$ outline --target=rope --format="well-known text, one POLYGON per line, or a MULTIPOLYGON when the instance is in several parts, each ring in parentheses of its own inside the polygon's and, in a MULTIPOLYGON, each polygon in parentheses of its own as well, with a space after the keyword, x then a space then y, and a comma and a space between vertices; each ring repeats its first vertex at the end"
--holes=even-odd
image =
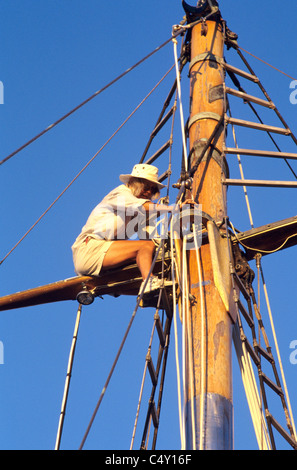
POLYGON ((256 383, 255 376, 252 366, 251 361, 246 349, 245 342, 241 340, 240 335, 239 326, 237 322, 233 329, 233 340, 241 372, 243 382, 252 419, 258 444, 260 450, 264 450, 271 449, 271 444, 269 440, 266 424, 256 383))
MULTIPOLYGON (((132 450, 134 445, 135 435, 139 417, 139 413, 143 395, 144 385, 148 367, 148 362, 147 357, 151 355, 152 344, 156 328, 157 320, 161 321, 158 314, 160 309, 161 303, 162 293, 162 289, 160 289, 155 313, 153 326, 149 343, 141 385, 140 390, 139 397, 134 425, 130 447, 130 450, 132 450)), ((164 365, 166 363, 167 357, 166 353, 164 354, 166 347, 167 340, 169 343, 169 337, 170 327, 166 334, 165 345, 161 347, 161 342, 159 345, 159 349, 157 362, 157 366, 155 371, 157 380, 158 381, 159 374, 161 365, 161 361, 163 360, 163 373, 161 379, 159 391, 158 409, 160 414, 161 398, 161 389, 163 389, 163 385, 165 372, 164 365), (163 355, 165 356, 163 359, 163 355)), ((142 440, 141 449, 143 449, 143 445, 145 441, 145 435, 147 434, 145 449, 147 449, 149 438, 152 415, 149 408, 147 415, 143 436, 142 440)), ((163 238, 161 242, 162 250, 162 281, 164 278, 164 273, 165 255, 164 242, 163 238)), ((154 399, 157 384, 153 383, 153 387, 149 401, 150 404, 154 399)), ((155 428, 155 434, 154 439, 156 439, 157 428, 155 428)), ((154 443, 153 446, 154 449, 154 443)))
MULTIPOLYGON (((135 64, 106 85, 91 96, 55 122, 49 126, 43 131, 31 139, 26 143, 6 157, 0 163, 0 165, 29 145, 65 119, 88 102, 97 96, 123 77, 166 45, 186 30, 192 27, 203 20, 202 19, 189 25, 182 25, 180 24, 175 26, 175 30, 172 34, 171 38, 167 40, 142 59, 135 64)), ((170 72, 174 66, 172 66, 169 70, 153 89, 135 109, 126 119, 93 157, 89 161, 60 194, 20 239, 5 256, 0 262, 0 266, 6 259, 27 236, 47 213, 63 195, 105 147, 126 123, 133 115, 150 95, 170 72)), ((212 15, 210 13, 207 17, 212 15)))
POLYGON ((185 375, 186 371, 186 350, 185 341, 186 329, 188 321, 186 314, 187 311, 186 306, 187 289, 186 288, 187 273, 186 268, 186 258, 185 253, 186 243, 183 239, 182 250, 182 310, 181 314, 182 320, 182 373, 183 395, 183 422, 184 432, 186 432, 185 408, 186 398, 187 400, 186 379, 185 375))
POLYGON ((131 328, 137 312, 139 306, 143 296, 143 293, 145 289, 150 276, 152 272, 161 247, 161 244, 156 251, 150 270, 137 299, 136 305, 133 312, 125 333, 117 353, 103 388, 91 418, 79 448, 79 450, 82 450, 95 418, 104 396, 119 358, 131 328))
POLYGON ((130 114, 122 123, 112 135, 102 146, 80 171, 59 195, 44 212, 28 230, 21 238, 5 256, 0 262, 0 266, 6 259, 17 247, 35 227, 49 211, 64 194, 87 168, 100 153, 122 128, 136 112, 149 97, 156 89, 171 71, 174 67, 173 65, 161 79, 146 96, 130 114))
MULTIPOLYGON (((194 396, 194 381, 193 374, 194 368, 192 356, 192 348, 191 335, 189 330, 190 326, 190 322, 189 295, 187 270, 187 255, 186 257, 187 242, 186 235, 183 240, 183 256, 182 269, 183 275, 182 280, 183 284, 182 307, 183 342, 183 376, 184 398, 188 401, 188 391, 186 388, 186 374, 187 370, 186 365, 186 358, 188 355, 189 363, 188 371, 189 369, 190 391, 191 416, 192 434, 192 446, 193 450, 196 450, 196 441, 194 396)), ((185 416, 184 418, 184 424, 185 422, 185 416)))
POLYGON ((171 127, 170 139, 169 156, 169 160, 167 172, 168 172, 167 185, 166 192, 167 192, 166 196, 169 201, 169 192, 170 182, 172 170, 172 151, 173 139, 173 135, 175 119, 176 110, 177 98, 177 92, 176 94, 173 107, 174 111, 173 112, 171 127))
MULTIPOLYGON (((262 409, 259 397, 253 398, 255 394, 251 380, 255 380, 251 376, 250 365, 247 358, 247 354, 244 343, 242 349, 245 363, 246 371, 242 370, 245 365, 241 362, 241 371, 245 389, 251 412, 255 431, 260 448, 263 448, 263 442, 264 438, 263 431, 265 434, 265 445, 270 445, 266 431, 266 427, 261 426, 261 435, 257 423, 257 419, 260 420, 260 418, 253 417, 253 413, 262 413, 262 409), (258 406, 259 410, 254 411, 251 402, 257 398, 256 407, 258 406)), ((281 359, 271 310, 268 295, 266 284, 264 278, 263 270, 258 256, 257 262, 258 274, 258 282, 259 284, 261 274, 262 281, 267 308, 271 327, 275 345, 284 388, 284 391, 288 406, 288 410, 292 427, 292 431, 296 441, 296 431, 291 406, 281 359)), ((261 253, 273 253, 281 250, 294 235, 290 235, 286 239, 280 246, 273 250, 261 250, 261 253)), ((244 187, 245 198, 251 226, 254 227, 252 215, 248 196, 246 188, 244 187)), ((249 247, 240 241, 232 223, 230 222, 234 234, 238 242, 247 249, 259 253, 259 250, 249 247)), ((239 155, 237 155, 242 180, 244 178, 241 160, 239 155)), ((238 148, 234 127, 232 124, 232 130, 235 147, 238 148)), ((260 291, 258 285, 258 299, 260 299, 260 291)), ((237 344, 237 350, 238 360, 240 357, 237 344)), ((230 115, 232 114, 229 106, 230 115)), ((259 334, 259 341, 260 339, 260 332, 259 334)), ((296 176, 294 172, 292 173, 296 176)))
MULTIPOLYGON (((252 75, 256 75, 255 74, 252 68, 239 49, 237 49, 237 52, 243 62, 246 66, 249 71, 252 75)), ((259 81, 258 79, 257 84, 267 100, 268 101, 273 104, 272 101, 260 80, 259 81)), ((274 105, 273 109, 275 113, 283 124, 284 128, 289 129, 289 127, 275 105, 274 105)), ((297 139, 293 132, 290 129, 290 135, 296 146, 297 144, 297 139)), ((275 141, 272 137, 270 133, 268 131, 268 134, 278 150, 280 150, 275 141)), ((297 176, 293 171, 287 160, 288 159, 284 159, 288 166, 294 174, 296 179, 297 177, 297 176)), ((250 105, 253 110, 258 117, 258 115, 254 108, 250 105)), ((262 122, 261 119, 260 122, 262 122)))
POLYGON ((68 117, 81 108, 104 91, 113 85, 118 81, 145 61, 168 44, 171 40, 171 37, 162 44, 156 48, 142 59, 130 67, 129 68, 92 95, 60 118, 41 132, 10 154, 1 161, 0 160, 0 165, 7 161, 15 155, 35 141, 63 121, 68 117))
POLYGON ((179 103, 180 119, 182 136, 183 150, 183 155, 185 171, 189 170, 188 169, 187 154, 187 148, 185 132, 185 128, 183 110, 181 92, 180 79, 181 81, 180 74, 178 65, 177 48, 177 41, 175 37, 172 39, 174 52, 175 65, 177 84, 178 95, 179 99, 179 103))
MULTIPOLYGON (((189 292, 187 280, 186 239, 184 239, 182 250, 182 267, 180 273, 179 264, 173 253, 173 240, 175 240, 171 224, 171 235, 170 239, 172 258, 172 276, 174 276, 174 265, 178 276, 181 292, 181 313, 182 333, 183 371, 182 375, 183 379, 183 393, 185 398, 187 395, 185 375, 186 369, 185 363, 186 351, 189 359, 189 364, 188 369, 189 373, 191 398, 191 407, 190 411, 192 431, 192 449, 196 450, 196 429, 194 397, 194 367, 192 359, 192 348, 191 335, 189 330, 190 326, 189 318, 186 312, 190 313, 189 302, 189 292)), ((199 448, 201 451, 204 447, 205 408, 206 370, 204 366, 205 362, 205 342, 204 301, 202 287, 202 278, 201 265, 199 259, 199 251, 197 238, 194 230, 193 232, 194 236, 197 260, 197 266, 199 277, 201 308, 201 346, 202 350, 201 357, 201 389, 200 412, 200 437, 199 448)), ((175 288, 173 292, 174 308, 175 343, 178 392, 178 400, 179 414, 181 445, 182 449, 185 449, 185 414, 182 410, 180 370, 178 348, 178 339, 176 321, 176 295, 175 288)))
POLYGON ((205 332, 205 322, 204 299, 202 287, 202 274, 200 258, 200 251, 198 246, 196 234, 194 224, 193 226, 193 230, 195 247, 197 263, 197 267, 199 280, 200 304, 201 326, 201 380, 200 403, 200 438, 199 449, 202 450, 204 449, 204 439, 205 417, 205 408, 206 386, 206 356, 205 347, 206 343, 205 332))
MULTIPOLYGON (((176 304, 177 302, 175 285, 173 283, 173 312, 174 326, 175 348, 175 356, 176 364, 177 382, 178 404, 179 421, 180 433, 181 445, 181 449, 184 450, 185 448, 185 439, 183 422, 182 418, 181 391, 180 372, 179 355, 178 341, 177 318, 177 313, 176 304)), ((172 263, 172 269, 173 281, 175 280, 174 273, 174 263, 172 263)), ((171 251, 173 254, 173 241, 171 235, 171 251)))
MULTIPOLYGON (((280 246, 273 250, 266 250, 262 249, 261 248, 260 253, 271 254, 281 250, 287 243, 289 239, 294 237, 297 235, 295 234, 288 236, 285 240, 280 246)), ((234 226, 230 220, 230 224, 234 233, 234 235, 238 243, 248 250, 254 251, 255 253, 259 253, 259 249, 251 247, 248 246, 241 241, 236 233, 234 226)))
POLYGON ((178 36, 180 34, 185 34, 183 33, 190 29, 191 29, 198 24, 204 22, 210 18, 212 16, 216 14, 216 11, 211 11, 208 15, 192 22, 193 23, 186 24, 182 24, 182 22, 181 22, 178 24, 173 26, 174 36, 178 36))
POLYGON ((69 356, 67 371, 65 382, 64 391, 61 408, 61 410, 58 428, 56 439, 55 450, 59 450, 60 446, 61 439, 64 421, 68 396, 73 364, 74 356, 77 340, 82 308, 81 303, 78 308, 76 320, 74 329, 73 338, 70 351, 69 356))
MULTIPOLYGON (((64 120, 82 107, 104 91, 110 87, 130 72, 136 68, 172 41, 172 36, 164 42, 140 60, 126 70, 99 90, 94 93, 89 97, 81 103, 46 128, 17 149, 4 158, 0 163, 1 165, 25 148, 42 136, 55 127, 64 120)), ((183 25, 181 24, 175 25, 175 30, 173 36, 176 37, 184 33, 186 30, 191 28, 203 20, 201 19, 189 25, 183 25)), ((204 18, 203 21, 212 15, 213 13, 204 18)))
MULTIPOLYGON (((263 270, 259 258, 258 259, 258 269, 261 274, 262 281, 265 298, 271 326, 272 332, 277 353, 278 360, 282 378, 283 384, 285 390, 285 394, 288 405, 288 409, 295 439, 296 439, 296 431, 292 411, 284 373, 280 354, 275 330, 268 294, 267 288, 265 283, 263 270)), ((273 250, 261 250, 261 252, 267 254, 276 252, 282 249, 286 244, 290 238, 294 237, 294 235, 289 235, 286 239, 280 246, 273 250)), ((251 225, 253 228, 253 221, 249 201, 247 194, 246 188, 244 186, 245 197, 251 225)), ((238 46, 241 49, 255 58, 261 61, 267 65, 295 80, 294 78, 288 75, 259 58, 238 46)), ((247 249, 256 252, 259 250, 247 246, 239 240, 235 230, 231 222, 232 229, 235 236, 238 242, 247 249)), ((241 161, 238 154, 238 160, 242 179, 244 179, 241 161)), ((233 136, 236 148, 238 148, 236 139, 235 135, 234 126, 232 125, 233 136)), ((290 165, 288 165, 295 177, 297 176, 292 169, 290 165)), ((272 140, 278 148, 278 147, 273 138, 272 140)), ((258 297, 261 295, 258 293, 258 297)), ((285 160, 287 164, 289 163, 285 160)), ((270 134, 269 132, 270 137, 272 138, 270 134)))
MULTIPOLYGON (((246 338, 243 329, 239 310, 237 307, 237 321, 234 325, 233 332, 233 341, 235 348, 241 373, 242 378, 248 404, 258 444, 260 449, 267 448, 271 449, 271 445, 267 430, 267 424, 264 416, 262 404, 262 393, 260 398, 251 361, 250 355, 248 354, 245 339, 246 338)), ((229 220, 225 219, 226 234, 228 249, 228 255, 230 266, 232 265, 233 261, 231 255, 231 248, 228 227, 229 220)), ((232 290, 236 289, 233 277, 231 277, 232 290)), ((256 339, 252 328, 253 339, 256 339)))
MULTIPOLYGON (((228 71, 228 74, 236 87, 237 87, 239 91, 244 92, 246 91, 242 88, 238 79, 233 72, 228 71)), ((249 63, 247 61, 242 53, 237 49, 237 51, 241 59, 250 72, 251 74, 255 76, 255 74, 249 63)), ((284 120, 280 113, 274 104, 274 111, 282 123, 285 129, 289 129, 288 124, 284 120)), ((254 107, 250 101, 248 101, 248 105, 251 109, 261 124, 265 124, 264 123, 259 114, 254 107)), ((297 179, 297 175, 293 169, 292 165, 289 162, 287 158, 282 158, 290 170, 293 175, 295 179, 297 179)), ((261 83, 259 79, 257 83, 262 92, 268 101, 272 102, 269 96, 261 83)), ((269 137, 278 151, 281 152, 280 148, 275 139, 269 131, 266 131, 269 137)), ((290 136, 297 146, 297 140, 295 136, 290 129, 290 136)))
POLYGON ((133 323, 140 301, 138 298, 137 304, 133 312, 127 328, 114 361, 109 374, 107 378, 103 388, 100 396, 93 413, 79 448, 79 450, 82 450, 95 418, 104 396, 117 363, 123 348, 129 332, 133 323))
MULTIPOLYGON (((185 290, 184 291, 184 308, 187 313, 184 317, 185 321, 185 331, 187 334, 187 343, 188 347, 187 350, 189 361, 188 369, 189 369, 190 390, 191 410, 192 439, 192 446, 193 450, 196 450, 196 434, 195 411, 195 405, 194 401, 195 397, 194 390, 194 372, 193 355, 192 357, 193 350, 192 337, 190 329, 191 324, 190 321, 189 295, 188 280, 188 275, 187 277, 188 269, 187 263, 186 248, 187 241, 184 237, 183 249, 184 255, 183 261, 184 277, 185 290)), ((185 365, 185 373, 186 371, 186 363, 185 365)))
POLYGON ((239 46, 236 46, 240 49, 256 59, 260 61, 266 65, 272 68, 282 74, 292 79, 293 80, 297 80, 297 79, 284 72, 272 65, 260 58, 250 52, 239 46))
MULTIPOLYGON (((145 365, 140 389, 139 397, 136 414, 134 425, 130 446, 130 450, 133 450, 134 441, 139 415, 140 408, 141 404, 144 386, 147 370, 148 366, 148 362, 146 361, 145 360, 145 365)), ((156 320, 155 319, 153 326, 149 343, 148 352, 150 352, 152 344, 153 338, 156 322, 156 320)))
POLYGON ((266 284, 263 271, 260 260, 259 259, 261 277, 262 279, 264 293, 267 307, 273 336, 279 364, 280 369, 286 398, 288 406, 288 409, 293 430, 295 441, 297 437, 291 405, 287 388, 281 357, 278 344, 275 328, 270 305, 266 284))
MULTIPOLYGON (((258 277, 258 282, 261 276, 264 293, 271 327, 272 332, 275 346, 277 354, 278 362, 280 369, 283 385, 288 408, 289 415, 292 427, 292 431, 295 439, 295 441, 297 437, 296 432, 292 410, 289 396, 285 377, 282 362, 278 344, 274 323, 268 295, 267 287, 265 281, 264 276, 263 269, 261 265, 259 257, 258 256, 257 262, 257 266, 259 274, 258 277)), ((236 234, 232 223, 230 222, 231 226, 236 238, 238 239, 236 234)), ((247 247, 244 245, 246 249, 252 249, 256 252, 258 250, 251 248, 247 247)), ((283 246, 287 241, 291 237, 287 237, 289 238, 281 245, 283 246)), ((278 249, 266 253, 271 253, 280 249, 279 247, 278 249)), ((246 390, 247 396, 248 398, 248 390, 246 390)), ((258 291, 258 297, 260 295, 258 291)), ((259 340, 260 338, 260 332, 259 334, 259 340)), ((238 240, 239 244, 241 242, 238 240)))
MULTIPOLYGON (((173 285, 173 314, 174 326, 175 348, 175 358, 176 364, 177 384, 178 403, 179 425, 180 429, 181 449, 184 450, 185 448, 185 433, 182 409, 181 387, 180 372, 179 354, 178 341, 177 316, 177 309, 176 307, 177 303, 177 299, 175 283, 175 275, 174 266, 175 266, 178 274, 179 269, 178 264, 174 256, 174 249, 173 242, 174 238, 173 229, 173 225, 171 222, 170 229, 170 240, 171 258, 172 260, 171 265, 173 285)), ((180 287, 182 281, 181 272, 178 277, 180 287)), ((181 190, 179 195, 181 200, 183 194, 181 190)))
MULTIPOLYGON (((251 210, 248 194, 246 186, 243 186, 243 188, 246 204, 250 222, 251 227, 253 228, 254 226, 251 210)), ((246 179, 244 177, 244 176, 242 164, 240 155, 238 154, 237 153, 237 158, 241 177, 242 180, 246 179)), ((235 127, 232 123, 232 133, 234 141, 235 148, 237 148, 238 150, 238 146, 235 131, 235 127)), ((229 106, 229 112, 231 118, 231 111, 229 106)))
MULTIPOLYGON (((133 448, 136 430, 137 425, 138 421, 140 407, 142 398, 144 383, 146 375, 147 369, 147 360, 143 374, 142 382, 139 397, 134 426, 130 446, 130 450, 133 448)), ((105 386, 102 392, 94 412, 83 440, 81 446, 82 447, 95 417, 104 395, 106 386, 105 386)), ((169 159, 169 164, 168 173, 170 177, 171 169, 172 141, 173 141, 172 137, 174 121, 175 112, 173 112, 173 117, 172 121, 170 142, 171 142, 170 148, 169 159)), ((157 257, 160 250, 162 246, 164 247, 164 243, 161 243, 158 248, 155 258, 157 257)), ((110 376, 111 376, 113 370, 118 359, 117 356, 111 371, 110 376)), ((170 69, 158 84, 164 79, 173 68, 173 65, 170 69)), ((154 323, 151 339, 152 342, 152 339, 155 328, 155 321, 154 323)), ((168 199, 169 184, 167 186, 167 197, 168 199)), ((182 192, 179 193, 178 199, 182 197, 182 192)), ((119 355, 121 349, 124 344, 122 343, 118 354, 119 355)), ((162 251, 163 255, 163 263, 164 261, 164 249, 162 251)), ((160 302, 160 296, 159 294, 158 309, 160 302)), ((142 297, 142 293, 138 296, 140 297, 139 302, 142 297)), ((162 277, 163 279, 164 273, 162 268, 162 277)), ((130 323, 126 332, 130 329, 130 323)), ((108 376, 107 385, 110 379, 108 376)), ((151 346, 151 341, 150 343, 149 349, 151 346)), ((153 267, 152 267, 150 272, 152 271, 153 267)), ((145 284, 143 288, 145 290, 145 284)), ((131 324, 133 320, 131 318, 131 324)), ((175 288, 175 284, 173 283, 173 284, 175 288)), ((157 84, 155 88, 158 86, 157 84)), ((132 318, 134 318, 133 314, 132 318)), ((175 101, 176 104, 176 98, 175 101)), ((137 311, 137 305, 136 308, 137 311)), ((123 341, 124 342, 125 337, 123 341)))

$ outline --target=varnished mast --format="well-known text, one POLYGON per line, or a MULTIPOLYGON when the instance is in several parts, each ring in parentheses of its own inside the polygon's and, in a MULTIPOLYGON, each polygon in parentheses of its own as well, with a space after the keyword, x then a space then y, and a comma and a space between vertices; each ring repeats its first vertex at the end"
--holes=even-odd
MULTIPOLYGON (((190 23, 203 19, 192 28, 189 43, 191 47, 190 70, 190 114, 188 126, 190 152, 189 171, 193 178, 191 192, 195 201, 202 205, 208 240, 199 249, 188 252, 188 279, 191 303, 186 322, 190 336, 189 343, 191 350, 187 350, 186 449, 233 449, 233 424, 231 349, 231 335, 234 318, 232 306, 229 265, 230 255, 225 234, 225 219, 227 215, 226 198, 227 165, 223 156, 223 150, 227 153, 237 153, 238 149, 224 148, 224 73, 223 60, 224 38, 224 23, 221 18, 216 0, 200 0, 197 7, 190 7, 183 2, 190 23), (198 273, 201 266, 201 279, 198 273)), ((137 295, 142 281, 137 265, 102 273, 100 277, 86 276, 72 278, 10 295, 0 298, 0 311, 65 300, 77 300, 83 304, 91 303, 95 297, 110 294, 114 296, 123 295, 137 295)), ((247 260, 253 259, 255 253, 263 255, 297 244, 297 216, 238 234, 233 244, 245 243, 247 260)), ((241 149, 241 154, 297 159, 297 154, 241 149)), ((240 121, 256 129, 279 132, 280 128, 240 121)), ((164 269, 163 260, 158 259, 153 272, 162 276, 164 269)), ((274 186, 296 187, 296 183, 272 182, 274 186)), ((296 441, 292 431, 291 436, 283 435, 296 450, 296 441)), ((237 180, 228 180, 228 184, 243 184, 237 180)), ((269 414, 270 422, 275 426, 276 420, 269 414)), ((166 261, 169 273, 170 261, 169 257, 166 261)), ((272 183, 259 181, 260 186, 272 183)), ((264 100, 257 99, 258 104, 264 100)), ((279 425, 278 431, 283 432, 279 425)), ((232 121, 226 118, 226 123, 232 121)), ((286 128, 284 133, 289 135, 286 128)))
MULTIPOLYGON (((187 393, 186 416, 186 448, 191 449, 233 449, 233 424, 231 352, 232 321, 226 305, 215 282, 215 275, 210 243, 202 245, 199 251, 202 279, 198 275, 198 263, 195 250, 188 251, 189 285, 191 297, 196 300, 189 308, 189 318, 192 349, 192 358, 187 357, 187 393), (189 374, 192 366, 194 374, 189 374), (201 315, 205 316, 201 323, 201 315), (195 416, 193 423, 193 412, 195 416)), ((199 23, 191 29, 190 96, 190 115, 188 124, 190 153, 190 169, 193 173, 192 195, 195 201, 202 205, 202 211, 209 216, 209 229, 220 238, 217 228, 227 214, 225 189, 222 183, 222 173, 226 172, 222 154, 224 138, 223 124, 224 106, 223 92, 224 72, 222 65, 224 44, 223 25, 219 12, 208 19, 199 23), (195 170, 195 165, 207 142, 217 129, 211 146, 195 170)), ((228 245, 219 243, 220 256, 228 260, 228 245)), ((184 5, 189 21, 195 20, 195 10, 184 5)), ((229 275, 225 273, 222 289, 228 292, 229 275)))

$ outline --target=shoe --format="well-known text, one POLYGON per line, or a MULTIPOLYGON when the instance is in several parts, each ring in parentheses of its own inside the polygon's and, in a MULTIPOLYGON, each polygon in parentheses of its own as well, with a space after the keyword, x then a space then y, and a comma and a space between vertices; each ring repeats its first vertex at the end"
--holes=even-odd
MULTIPOLYGON (((165 287, 172 286, 172 281, 168 281, 166 280, 162 281, 162 280, 155 276, 151 276, 148 281, 144 290, 143 295, 148 294, 155 291, 160 289, 163 285, 165 287)), ((145 281, 143 281, 140 287, 139 294, 140 294, 143 288, 145 281)))

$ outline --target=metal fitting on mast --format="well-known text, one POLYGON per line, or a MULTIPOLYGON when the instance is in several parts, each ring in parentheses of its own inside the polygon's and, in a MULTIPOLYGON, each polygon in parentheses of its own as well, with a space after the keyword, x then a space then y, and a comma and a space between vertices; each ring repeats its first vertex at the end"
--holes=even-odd
POLYGON ((192 6, 188 4, 183 0, 182 1, 182 5, 186 13, 188 22, 191 22, 210 14, 214 14, 218 12, 219 10, 218 2, 215 0, 199 0, 196 7, 192 6))

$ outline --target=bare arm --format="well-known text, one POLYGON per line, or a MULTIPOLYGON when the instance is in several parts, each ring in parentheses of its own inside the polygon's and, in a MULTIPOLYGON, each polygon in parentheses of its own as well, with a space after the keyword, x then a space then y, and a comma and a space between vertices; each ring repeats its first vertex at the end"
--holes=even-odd
POLYGON ((173 205, 169 205, 161 204, 150 202, 146 202, 143 204, 143 208, 144 208, 146 212, 152 213, 156 213, 160 214, 163 213, 171 212, 174 210, 174 206, 173 205))
MULTIPOLYGON (((161 204, 150 202, 146 202, 143 204, 143 208, 144 208, 146 212, 151 213, 151 214, 155 212, 158 214, 171 212, 178 209, 178 205, 177 204, 173 205, 169 205, 161 204)), ((180 208, 186 204, 191 204, 192 206, 195 202, 189 199, 185 201, 180 205, 179 206, 180 208)))

